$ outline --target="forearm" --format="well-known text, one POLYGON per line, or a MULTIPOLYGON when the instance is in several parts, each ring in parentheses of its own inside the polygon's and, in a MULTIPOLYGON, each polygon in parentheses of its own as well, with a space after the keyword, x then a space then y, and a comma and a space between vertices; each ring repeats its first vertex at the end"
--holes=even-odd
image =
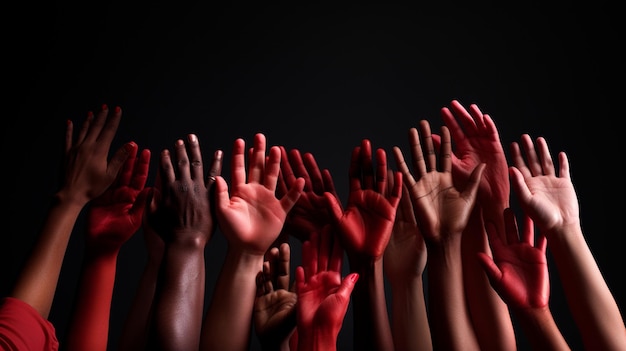
POLYGON ((182 245, 180 246, 171 244, 166 247, 158 279, 154 305, 153 324, 150 334, 151 349, 166 350, 194 350, 198 348, 201 328, 205 286, 205 274, 204 245, 200 245, 191 247, 182 245))
POLYGON ((393 336, 394 345, 397 350, 432 350, 432 343, 428 318, 427 313, 422 276, 395 283, 391 287, 392 299, 391 328, 393 336))
POLYGON ((74 307, 67 340, 67 351, 95 350, 107 351, 110 311, 116 271, 117 252, 103 254, 87 251, 85 260, 81 274, 76 303, 74 307))
POLYGON ((161 257, 157 258, 149 258, 139 282, 138 288, 126 319, 120 339, 119 348, 120 351, 132 351, 145 349, 148 335, 148 328, 151 318, 151 308, 153 303, 161 257))
POLYGON ((479 346, 474 332, 465 298, 463 282, 462 266, 460 252, 460 238, 447 244, 428 248, 429 265, 428 276, 429 308, 430 312, 430 323, 434 350, 480 350, 479 346))
POLYGON ((517 317, 524 332, 528 339, 533 350, 554 350, 556 351, 569 350, 570 348, 556 324, 548 307, 538 309, 516 309, 512 311, 517 317))
POLYGON ((237 350, 244 351, 248 350, 251 332, 253 307, 256 291, 256 274, 262 270, 263 255, 252 255, 229 249, 215 287, 212 299, 203 323, 201 341, 201 350, 237 350))
POLYGON ((385 295, 382 260, 378 260, 370 265, 366 265, 354 266, 359 274, 359 278, 352 293, 354 306, 353 310, 354 318, 354 331, 355 349, 365 349, 372 348, 378 350, 393 350, 394 348, 385 295))
MULTIPOLYGON (((507 305, 492 287, 477 257, 477 252, 490 252, 487 235, 479 213, 475 211, 464 232, 461 245, 464 288, 472 324, 482 350, 502 351, 507 350, 515 351, 517 348, 514 330, 507 305)), ((501 210, 499 218, 504 218, 501 210)))
POLYGON ((54 297, 66 249, 75 223, 84 206, 67 200, 61 200, 55 197, 53 205, 50 209, 36 243, 20 275, 12 292, 11 296, 19 299, 27 303, 37 310, 44 318, 48 317, 54 297))
POLYGON ((558 233, 549 233, 549 246, 554 258, 572 315, 581 333, 582 339, 586 346, 606 350, 626 350, 626 336, 624 322, 616 302, 604 279, 600 270, 583 236, 582 231, 578 225, 558 233))

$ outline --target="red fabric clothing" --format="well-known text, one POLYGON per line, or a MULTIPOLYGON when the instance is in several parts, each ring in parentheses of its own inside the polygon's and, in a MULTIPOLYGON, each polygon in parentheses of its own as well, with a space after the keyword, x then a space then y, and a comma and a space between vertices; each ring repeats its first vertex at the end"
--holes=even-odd
POLYGON ((10 297, 6 297, 0 300, 0 350, 5 351, 59 351, 59 344, 53 324, 41 316, 33 307, 18 299, 10 297))

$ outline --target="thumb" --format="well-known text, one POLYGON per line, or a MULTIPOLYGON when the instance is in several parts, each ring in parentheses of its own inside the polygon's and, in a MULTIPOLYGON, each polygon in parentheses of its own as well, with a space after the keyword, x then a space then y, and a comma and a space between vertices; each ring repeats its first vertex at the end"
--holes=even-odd
POLYGON ((350 296, 353 290, 355 285, 359 278, 359 274, 357 273, 351 273, 345 277, 342 281, 340 286, 335 294, 339 295, 344 298, 349 299, 350 296))
POLYGON ((301 195, 305 185, 305 181, 303 177, 299 177, 293 185, 289 189, 286 195, 281 198, 280 201, 282 208, 287 212, 291 210, 301 195))
POLYGON ((464 198, 471 200, 472 204, 475 201, 478 189, 483 172, 486 167, 486 163, 481 163, 475 167, 470 176, 469 182, 467 183, 465 188, 462 193, 464 198))
POLYGON ((478 252, 477 255, 479 262, 486 274, 491 284, 494 288, 502 277, 502 273, 493 260, 490 256, 483 252, 478 252))
POLYGON ((136 220, 139 224, 143 214, 146 206, 148 202, 149 198, 152 199, 152 191, 150 187, 146 187, 138 194, 132 207, 129 212, 132 218, 136 220))
POLYGON ((218 175, 219 176, 215 176, 215 184, 214 182, 215 189, 215 193, 216 207, 218 210, 222 210, 227 207, 230 201, 230 197, 228 191, 228 185, 223 177, 218 175))
POLYGON ((126 161, 131 155, 136 154, 138 148, 137 144, 131 141, 125 144, 116 151, 113 156, 109 161, 107 167, 107 174, 112 180, 116 178, 120 170, 126 161))

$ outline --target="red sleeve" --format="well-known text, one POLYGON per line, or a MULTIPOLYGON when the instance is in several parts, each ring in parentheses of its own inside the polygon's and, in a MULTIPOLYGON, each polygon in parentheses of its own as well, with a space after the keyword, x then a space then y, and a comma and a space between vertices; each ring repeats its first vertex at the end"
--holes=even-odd
POLYGON ((5 297, 0 302, 0 350, 5 351, 12 351, 35 350, 58 351, 59 344, 53 324, 44 318, 33 308, 28 304, 18 299, 10 297, 5 297))

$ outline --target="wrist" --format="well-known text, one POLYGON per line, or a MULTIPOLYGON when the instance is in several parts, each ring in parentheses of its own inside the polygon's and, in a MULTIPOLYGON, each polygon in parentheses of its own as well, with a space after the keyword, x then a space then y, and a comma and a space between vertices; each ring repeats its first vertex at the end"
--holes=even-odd
POLYGON ((241 275, 242 272, 246 272, 252 276, 256 277, 256 275, 262 268, 264 260, 264 255, 260 255, 255 253, 249 253, 248 251, 239 249, 240 248, 229 247, 227 251, 223 266, 232 267, 241 275))
POLYGON ((553 227, 553 228, 543 230, 548 241, 567 240, 577 237, 582 237, 582 229, 579 221, 571 223, 553 227))
POLYGON ((57 193, 52 196, 50 205, 52 209, 62 210, 65 214, 69 214, 73 213, 74 215, 78 216, 87 205, 88 201, 80 200, 74 198, 65 194, 57 193))
POLYGON ((445 266, 456 265, 461 257, 461 245, 460 234, 457 238, 451 239, 446 239, 437 243, 427 244, 427 252, 429 261, 432 262, 438 261, 441 265, 445 266))
POLYGON ((170 248, 174 247, 178 249, 190 249, 188 250, 204 249, 209 240, 210 236, 207 232, 199 230, 174 230, 170 236, 168 241, 166 241, 166 246, 170 247, 170 248))
POLYGON ((546 306, 530 307, 521 307, 511 306, 511 310, 516 314, 521 317, 523 316, 526 317, 536 317, 551 313, 548 305, 544 305, 546 306))
POLYGON ((394 297, 402 299, 405 297, 409 297, 414 296, 415 292, 419 292, 423 291, 423 275, 421 274, 419 275, 411 275, 404 279, 398 279, 390 280, 388 279, 391 290, 391 293, 394 297))
POLYGON ((439 238, 432 240, 426 240, 426 246, 428 254, 433 253, 445 253, 451 251, 455 251, 460 248, 461 244, 462 232, 458 233, 442 234, 437 235, 439 238))
POLYGON ((87 196, 80 196, 67 189, 62 189, 58 191, 53 195, 52 203, 55 205, 64 205, 76 207, 81 208, 85 207, 90 200, 87 196))

